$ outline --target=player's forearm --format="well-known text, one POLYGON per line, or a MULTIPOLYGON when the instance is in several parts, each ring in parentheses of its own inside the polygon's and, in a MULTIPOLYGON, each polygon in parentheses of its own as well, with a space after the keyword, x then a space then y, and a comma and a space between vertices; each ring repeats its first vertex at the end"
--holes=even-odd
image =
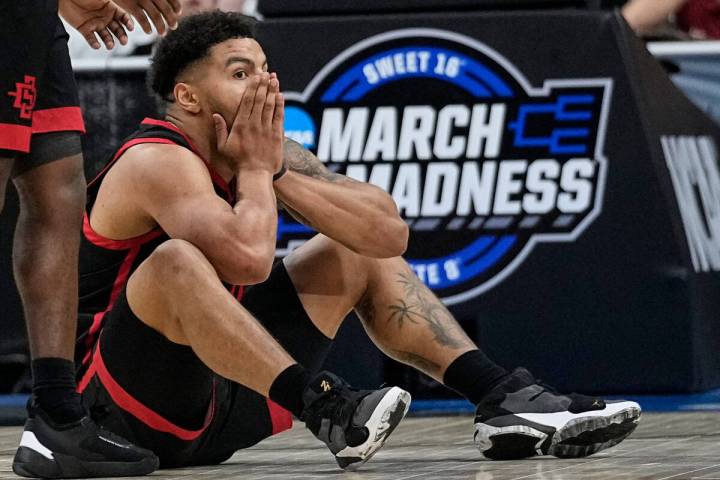
POLYGON ((269 274, 274 257, 277 227, 277 206, 276 199, 272 184, 272 173, 268 171, 252 170, 242 170, 237 172, 236 201, 233 210, 239 228, 237 230, 240 240, 256 262, 260 271, 269 274))
POLYGON ((395 204, 390 196, 380 189, 372 185, 348 180, 335 182, 319 178, 310 177, 296 171, 290 166, 290 171, 275 183, 275 190, 279 201, 301 216, 305 223, 322 233, 360 254, 372 257, 383 258, 401 255, 406 250, 408 231, 407 226, 398 214, 395 204))

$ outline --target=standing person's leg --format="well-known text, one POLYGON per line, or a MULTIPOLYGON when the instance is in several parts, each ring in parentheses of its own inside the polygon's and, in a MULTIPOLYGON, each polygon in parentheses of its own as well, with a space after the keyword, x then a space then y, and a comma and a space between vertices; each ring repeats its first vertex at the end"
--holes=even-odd
POLYGON ((320 330, 330 337, 334 336, 343 318, 353 308, 358 312, 369 335, 386 354, 416 368, 457 391, 477 405, 475 441, 486 457, 500 459, 520 458, 540 454, 551 454, 563 457, 581 457, 615 445, 628 436, 636 427, 641 410, 635 402, 619 401, 612 402, 576 394, 561 395, 539 384, 526 369, 518 369, 510 374, 487 358, 468 337, 439 299, 419 280, 402 258, 374 259, 361 256, 320 234, 284 259, 289 275, 307 313, 320 330))
MULTIPOLYGON (((8 47, 0 50, 0 65, 15 76, 12 108, 25 123, 15 127, 6 148, 21 152, 13 164, 13 180, 20 197, 20 214, 15 234, 13 257, 15 278, 24 308, 32 358, 33 392, 28 418, 13 463, 13 472, 23 476, 51 478, 63 477, 144 475, 157 469, 158 459, 152 452, 137 448, 122 439, 101 430, 88 417, 76 391, 74 356, 78 295, 78 258, 80 226, 85 198, 85 186, 79 134, 84 128, 67 47, 67 35, 57 15, 57 3, 52 1, 32 1, 9 7, 0 24, 0 43, 8 47)), ((0 115, 7 115, 8 105, 2 105, 0 115)))
POLYGON ((64 132, 33 136, 34 153, 18 158, 16 169, 22 171, 12 178, 19 195, 20 209, 13 247, 13 262, 15 279, 23 304, 31 353, 34 385, 33 392, 39 405, 58 423, 68 423, 79 420, 85 415, 75 389, 73 360, 77 317, 78 255, 81 223, 85 197, 85 183, 79 137, 76 133, 64 132), (31 159, 39 163, 43 160, 50 163, 33 165, 31 159))
POLYGON ((13 258, 15 279, 23 304, 28 330, 36 399, 50 417, 59 424, 79 421, 84 415, 79 399, 74 393, 74 371, 73 358, 77 296, 77 262, 80 220, 84 201, 84 182, 78 133, 83 127, 66 47, 56 31, 59 21, 52 1, 31 1, 26 4, 9 5, 0 22, 0 42, 7 47, 0 49, 0 93, 0 156, 13 158, 0 160, 0 193, 3 201, 8 174, 12 176, 19 194, 20 213, 15 235, 13 258), (55 108, 72 104, 73 116, 68 114, 71 108, 55 108))

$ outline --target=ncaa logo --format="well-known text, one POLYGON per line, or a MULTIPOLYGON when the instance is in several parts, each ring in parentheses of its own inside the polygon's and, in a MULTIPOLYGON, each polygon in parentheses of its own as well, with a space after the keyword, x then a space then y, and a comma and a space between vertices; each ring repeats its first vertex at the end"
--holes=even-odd
MULTIPOLYGON (((286 92, 286 135, 312 150, 332 170, 376 185, 390 193, 412 231, 406 257, 420 278, 448 304, 459 303, 487 291, 511 275, 539 242, 570 242, 578 238, 600 212, 607 169, 603 147, 613 79, 546 79, 540 87, 533 87, 519 70, 503 56, 477 40, 452 32, 433 29, 400 29, 371 37, 342 52, 318 72, 302 93, 286 92)), ((314 233, 283 214, 278 223, 278 254, 284 256, 314 233)))

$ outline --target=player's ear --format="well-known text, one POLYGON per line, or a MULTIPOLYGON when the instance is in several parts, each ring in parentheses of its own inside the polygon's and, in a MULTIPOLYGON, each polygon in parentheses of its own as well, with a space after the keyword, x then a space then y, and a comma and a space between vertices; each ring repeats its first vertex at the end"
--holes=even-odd
POLYGON ((173 90, 173 94, 176 100, 176 103, 183 109, 191 113, 197 114, 200 110, 200 102, 196 91, 191 85, 181 82, 177 82, 173 90))

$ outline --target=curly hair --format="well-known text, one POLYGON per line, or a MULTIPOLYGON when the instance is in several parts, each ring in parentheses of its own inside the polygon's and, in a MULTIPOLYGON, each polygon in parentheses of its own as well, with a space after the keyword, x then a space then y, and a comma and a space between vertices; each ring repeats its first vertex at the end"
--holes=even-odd
POLYGON ((147 79, 149 88, 164 101, 171 102, 175 101, 172 94, 178 75, 195 62, 207 56, 212 47, 229 39, 238 38, 254 38, 254 30, 257 22, 254 18, 237 13, 214 10, 190 16, 182 20, 176 30, 172 31, 160 41, 152 57, 147 79))

